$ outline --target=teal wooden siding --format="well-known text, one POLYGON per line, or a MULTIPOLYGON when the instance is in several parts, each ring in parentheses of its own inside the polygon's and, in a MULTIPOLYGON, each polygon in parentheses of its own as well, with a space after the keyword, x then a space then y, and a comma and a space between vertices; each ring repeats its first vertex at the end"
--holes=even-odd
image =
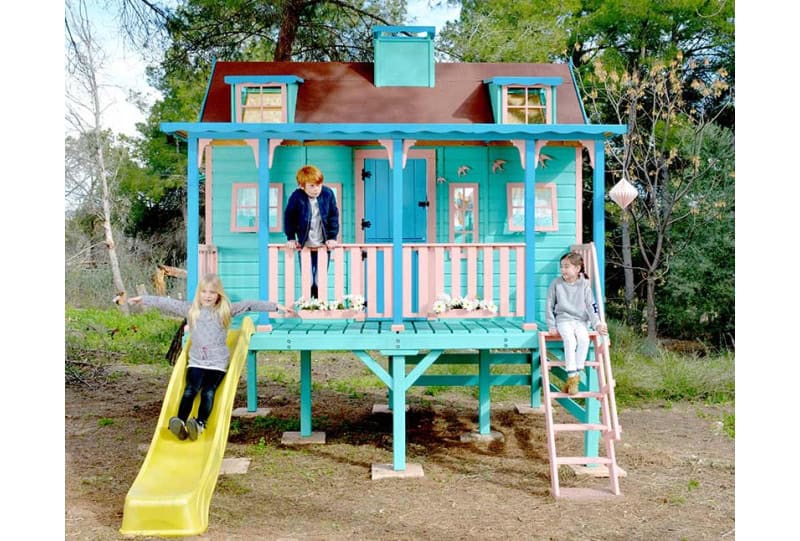
MULTIPOLYGON (((524 242, 524 232, 509 232, 507 224, 507 183, 523 183, 524 177, 518 151, 515 147, 501 146, 478 147, 460 146, 456 147, 445 147, 437 152, 437 176, 446 178, 446 182, 437 183, 437 242, 448 242, 450 222, 449 201, 449 188, 451 184, 464 183, 477 183, 479 188, 479 228, 480 242, 489 243, 513 242, 518 243, 524 242), (493 170, 494 160, 505 160, 502 169, 493 170), (460 177, 457 172, 465 167, 470 168, 460 177)), ((576 178, 575 149, 571 147, 545 147, 542 152, 553 159, 540 162, 536 170, 536 183, 556 183, 559 231, 536 233, 537 251, 537 265, 535 271, 537 314, 544 314, 547 289, 550 283, 558 274, 558 260, 576 241, 576 178)), ((499 266, 496 259, 494 265, 494 291, 492 296, 496 301, 499 297, 499 266)), ((510 280, 516 279, 516 262, 512 261, 510 280)), ((450 286, 450 276, 445 279, 446 288, 450 286)), ((479 262, 478 273, 482 275, 483 267, 479 262)), ((511 302, 516 302, 516 296, 512 293, 511 302)), ((478 291, 481 297, 487 296, 485 292, 478 291)))
MULTIPOLYGON (((214 147, 213 152, 212 172, 213 176, 212 213, 213 238, 210 243, 216 245, 218 250, 218 270, 229 296, 234 300, 258 298, 257 278, 258 274, 257 232, 231 232, 232 184, 248 182, 258 183, 258 172, 252 150, 248 147, 214 147)), ((281 146, 276 149, 270 174, 270 182, 283 184, 282 209, 292 192, 297 188, 296 171, 305 164, 317 165, 323 172, 326 182, 341 184, 344 205, 340 204, 340 242, 354 242, 353 218, 354 214, 353 187, 353 153, 349 147, 281 146)), ((283 244, 287 240, 282 232, 269 233, 269 242, 283 244)), ((275 280, 283 281, 284 271, 281 263, 275 280)))
MULTIPOLYGON (((437 203, 436 238, 428 241, 443 243, 449 242, 449 189, 451 185, 461 183, 477 183, 479 190, 479 241, 483 243, 524 242, 524 233, 508 231, 507 186, 510 182, 523 183, 524 177, 517 148, 504 146, 455 146, 437 148, 436 176, 445 182, 436 182, 435 195, 437 203), (503 168, 493 171, 492 167, 496 160, 504 160, 503 168), (458 170, 466 167, 466 173, 459 177, 458 170)), ((213 243, 219 250, 219 271, 231 299, 257 298, 257 233, 230 232, 232 184, 243 182, 257 182, 258 173, 250 147, 215 147, 213 153, 213 243)), ((536 233, 537 259, 535 274, 538 319, 542 322, 548 284, 558 275, 558 260, 576 241, 576 207, 575 149, 571 147, 545 147, 541 152, 553 158, 539 164, 536 171, 536 183, 556 183, 559 231, 536 233)), ((306 164, 314 164, 323 171, 326 183, 340 183, 340 242, 354 243, 356 226, 354 172, 354 149, 342 146, 283 146, 277 148, 270 174, 271 182, 284 184, 283 207, 296 186, 295 174, 298 168, 306 164)), ((500 288, 499 261, 496 257, 493 265, 494 287, 491 297, 497 302, 500 288)), ((270 243, 285 243, 284 233, 273 232, 269 235, 270 243)), ((450 291, 452 269, 448 267, 444 286, 450 291)), ((516 280, 516 262, 512 259, 510 281, 516 280)), ((283 281, 283 267, 281 263, 276 280, 283 281)), ((466 278, 466 264, 462 261, 461 274, 466 278)), ((483 274, 483 262, 479 260, 478 273, 483 274)), ((478 295, 482 298, 488 297, 487 292, 479 290, 478 295)), ((296 296, 300 296, 299 281, 296 285, 296 296)), ((512 293, 511 304, 516 302, 516 293, 512 293)), ((329 296, 334 295, 331 282, 329 296)))

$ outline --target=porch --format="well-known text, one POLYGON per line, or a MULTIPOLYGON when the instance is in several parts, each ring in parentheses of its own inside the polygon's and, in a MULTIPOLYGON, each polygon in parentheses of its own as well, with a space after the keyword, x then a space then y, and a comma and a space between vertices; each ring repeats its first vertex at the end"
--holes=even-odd
MULTIPOLYGON (((436 244, 403 244, 401 251, 401 274, 397 275, 393 261, 395 252, 393 244, 341 244, 330 251, 323 249, 317 251, 319 300, 325 302, 342 300, 345 294, 363 296, 365 303, 366 319, 391 319, 397 316, 395 306, 401 306, 400 315, 403 320, 434 317, 433 304, 441 295, 496 301, 496 316, 509 320, 525 317, 526 292, 525 249, 524 243, 495 243, 457 244, 440 243, 436 244)), ((292 307, 301 298, 308 298, 311 287, 311 250, 303 249, 298 256, 282 244, 271 244, 266 251, 266 261, 259 264, 266 269, 267 299, 292 307)), ((220 253, 214 245, 199 245, 199 265, 201 273, 218 272, 220 253)), ((267 330, 268 321, 261 319, 258 323, 261 330, 267 330)), ((536 307, 536 290, 531 291, 531 306, 536 307)), ((521 329, 522 319, 513 323, 521 329)), ((414 327, 413 332, 427 332, 414 327)), ((529 322, 533 321, 534 315, 529 313, 529 322)), ((534 330, 534 326, 528 325, 526 330, 534 330)))
MULTIPOLYGON (((311 319, 274 317, 263 322, 251 337, 247 363, 247 410, 257 411, 257 351, 298 351, 300 363, 300 438, 312 439, 312 357, 314 352, 333 351, 351 352, 387 386, 388 405, 393 415, 393 471, 406 470, 406 438, 405 419, 406 393, 411 386, 472 386, 478 389, 478 435, 491 436, 491 386, 529 386, 529 401, 517 408, 542 412, 542 378, 539 335, 535 318, 525 321, 526 278, 524 244, 478 245, 410 245, 403 246, 402 287, 396 288, 391 266, 392 245, 341 245, 331 251, 332 262, 326 273, 327 251, 319 251, 319 291, 321 300, 340 299, 345 292, 364 295, 367 301, 366 319, 320 317, 311 319), (497 299, 497 313, 489 317, 456 317, 431 313, 432 302, 441 294, 497 299), (473 373, 443 374, 425 373, 432 365, 474 365, 473 373), (392 316, 397 305, 404 308, 400 326, 392 316), (509 374, 502 371, 510 365, 525 366, 509 374), (398 300, 393 297, 398 288, 406 293, 398 300)), ((270 298, 289 306, 298 298, 298 290, 307 291, 311 284, 310 251, 303 250, 299 258, 280 244, 268 248, 269 276, 279 277, 269 281, 270 298)), ((580 404, 569 398, 557 399, 579 421, 595 424, 599 418, 599 401, 591 397, 580 404)), ((597 290, 597 260, 592 243, 570 247, 585 254, 586 268, 597 290)), ((586 457, 597 457, 600 434, 596 430, 585 434, 584 449, 586 457)), ((588 366, 582 377, 585 389, 595 392, 599 387, 597 370, 588 366)), ((206 249, 200 252, 204 270, 214 271, 216 252, 206 249)), ((548 351, 561 356, 558 343, 548 351)), ((561 367, 553 371, 566 380, 561 367)), ((530 290, 527 299, 535 296, 530 290)))

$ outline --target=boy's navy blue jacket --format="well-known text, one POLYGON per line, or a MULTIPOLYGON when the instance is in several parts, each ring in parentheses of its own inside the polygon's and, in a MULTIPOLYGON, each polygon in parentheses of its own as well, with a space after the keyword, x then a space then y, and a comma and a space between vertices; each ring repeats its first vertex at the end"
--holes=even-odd
MULTIPOLYGON (((284 232, 288 240, 297 240, 302 247, 308 238, 310 228, 311 210, 308 196, 301 188, 297 188, 291 195, 284 211, 284 232)), ((323 186, 321 192, 317 198, 320 214, 324 240, 336 240, 339 232, 339 213, 334 194, 330 188, 323 186)))

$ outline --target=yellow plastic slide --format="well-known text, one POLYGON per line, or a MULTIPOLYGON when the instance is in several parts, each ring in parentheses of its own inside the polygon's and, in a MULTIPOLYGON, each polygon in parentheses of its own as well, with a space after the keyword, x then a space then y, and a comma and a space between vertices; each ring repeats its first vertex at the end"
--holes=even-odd
MULTIPOLYGON (((214 406, 204 432, 194 441, 188 439, 181 441, 168 430, 169 418, 176 415, 183 391, 187 361, 188 341, 176 363, 168 386, 155 433, 143 464, 125 499, 124 512, 120 533, 128 535, 172 537, 202 534, 207 529, 210 501, 219 473, 229 433, 230 417, 239 380, 247 356, 250 338, 255 330, 251 319, 245 316, 240 329, 228 331, 227 342, 232 353, 228 372, 217 391, 214 406)), ((196 415, 198 399, 191 415, 196 415)))

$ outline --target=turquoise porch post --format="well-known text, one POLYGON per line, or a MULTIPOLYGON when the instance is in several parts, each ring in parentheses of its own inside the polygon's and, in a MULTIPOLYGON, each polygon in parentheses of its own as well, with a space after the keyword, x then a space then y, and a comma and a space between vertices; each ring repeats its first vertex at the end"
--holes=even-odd
POLYGON ((488 436, 491 432, 491 423, 490 418, 491 412, 490 408, 491 402, 491 389, 490 378, 491 380, 490 366, 491 356, 489 350, 481 349, 479 352, 479 372, 478 376, 479 388, 479 414, 478 419, 479 423, 479 434, 488 436))
POLYGON ((199 229, 199 170, 197 166, 198 156, 198 140, 196 136, 189 135, 187 141, 187 242, 186 246, 187 266, 187 286, 186 297, 188 301, 193 301, 199 278, 198 273, 199 229))
MULTIPOLYGON (((269 232, 268 213, 269 199, 269 183, 270 177, 268 155, 269 139, 259 141, 258 150, 259 162, 258 171, 258 242, 257 248, 258 260, 258 275, 257 280, 259 291, 259 299, 268 301, 268 281, 269 257, 268 252, 269 232)), ((247 410, 253 412, 257 410, 257 364, 254 355, 251 363, 248 355, 247 372, 247 410)), ((269 324, 269 317, 267 313, 259 313, 257 325, 264 325, 269 324)))
MULTIPOLYGON (((593 178, 593 239, 597 255, 599 279, 602 297, 605 298, 605 267, 604 263, 605 243, 605 163, 604 140, 596 140, 595 147, 593 178)), ((585 456, 598 456, 599 451, 600 431, 587 431, 584 438, 585 456)), ((587 398, 585 407, 586 417, 585 423, 600 424, 600 405, 598 400, 593 398, 587 398)), ((596 368, 590 366, 586 372, 586 385, 589 390, 595 391, 599 388, 596 368)))
MULTIPOLYGON (((402 255, 403 223, 403 162, 403 140, 395 139, 392 146, 392 164, 391 207, 395 210, 392 214, 392 269, 393 275, 392 286, 392 329, 396 326, 402 328, 403 322, 402 308, 403 288, 402 255)), ((390 368, 392 376, 389 405, 392 410, 393 422, 393 470, 403 472, 406 468, 406 445, 405 404, 406 400, 405 377, 405 356, 390 356, 390 368)))
POLYGON ((395 139, 393 143, 392 176, 392 191, 391 208, 395 210, 392 214, 392 265, 393 281, 392 300, 393 304, 392 317, 392 326, 403 324, 403 308, 402 304, 403 294, 403 280, 402 251, 403 229, 403 165, 402 161, 403 155, 403 140, 395 139))
MULTIPOLYGON (((595 457, 599 456, 599 446, 601 433, 597 430, 586 431, 584 439, 584 455, 588 457, 595 457)), ((586 398, 585 410, 586 418, 586 423, 593 424, 600 424, 600 404, 598 399, 592 398, 586 398)), ((596 367, 588 367, 584 370, 585 374, 585 382, 586 390, 593 392, 599 391, 599 380, 596 367)), ((595 355, 590 355, 590 359, 594 359, 595 355)), ((596 463, 588 466, 598 466, 596 463)))
POLYGON ((536 322, 536 280, 535 265, 536 261, 535 252, 535 188, 536 176, 535 149, 536 141, 531 139, 525 141, 524 201, 525 209, 524 217, 525 237, 525 307, 524 324, 531 324, 536 322))
POLYGON ((247 358, 247 409, 249 412, 253 412, 257 411, 257 381, 256 377, 257 371, 257 351, 248 351, 247 358))
POLYGON ((530 404, 531 408, 542 408, 542 375, 540 351, 537 349, 531 349, 530 354, 530 374, 531 378, 530 391, 530 404))
POLYGON ((394 390, 390 404, 392 410, 393 422, 393 469, 396 471, 402 471, 406 470, 406 423, 405 408, 406 400, 405 377, 405 356, 401 355, 391 356, 391 366, 392 386, 394 390))
POLYGON ((300 393, 300 433, 301 437, 309 437, 312 433, 312 411, 311 388, 312 384, 311 379, 312 375, 311 368, 311 351, 304 350, 300 352, 300 366, 301 374, 300 378, 301 382, 300 393))
MULTIPOLYGON (((260 139, 258 147, 259 162, 258 171, 258 248, 258 277, 259 299, 265 301, 270 300, 268 286, 270 277, 268 276, 269 262, 269 253, 268 249, 269 237, 269 184, 270 180, 269 159, 269 139, 260 139)), ((258 324, 263 325, 269 324, 269 317, 268 313, 263 312, 259 314, 258 324)))
POLYGON ((600 285, 602 289, 602 296, 605 300, 605 213, 604 207, 605 203, 605 165, 604 140, 596 140, 595 145, 594 167, 593 172, 593 238, 597 255, 598 263, 598 270, 600 285))

